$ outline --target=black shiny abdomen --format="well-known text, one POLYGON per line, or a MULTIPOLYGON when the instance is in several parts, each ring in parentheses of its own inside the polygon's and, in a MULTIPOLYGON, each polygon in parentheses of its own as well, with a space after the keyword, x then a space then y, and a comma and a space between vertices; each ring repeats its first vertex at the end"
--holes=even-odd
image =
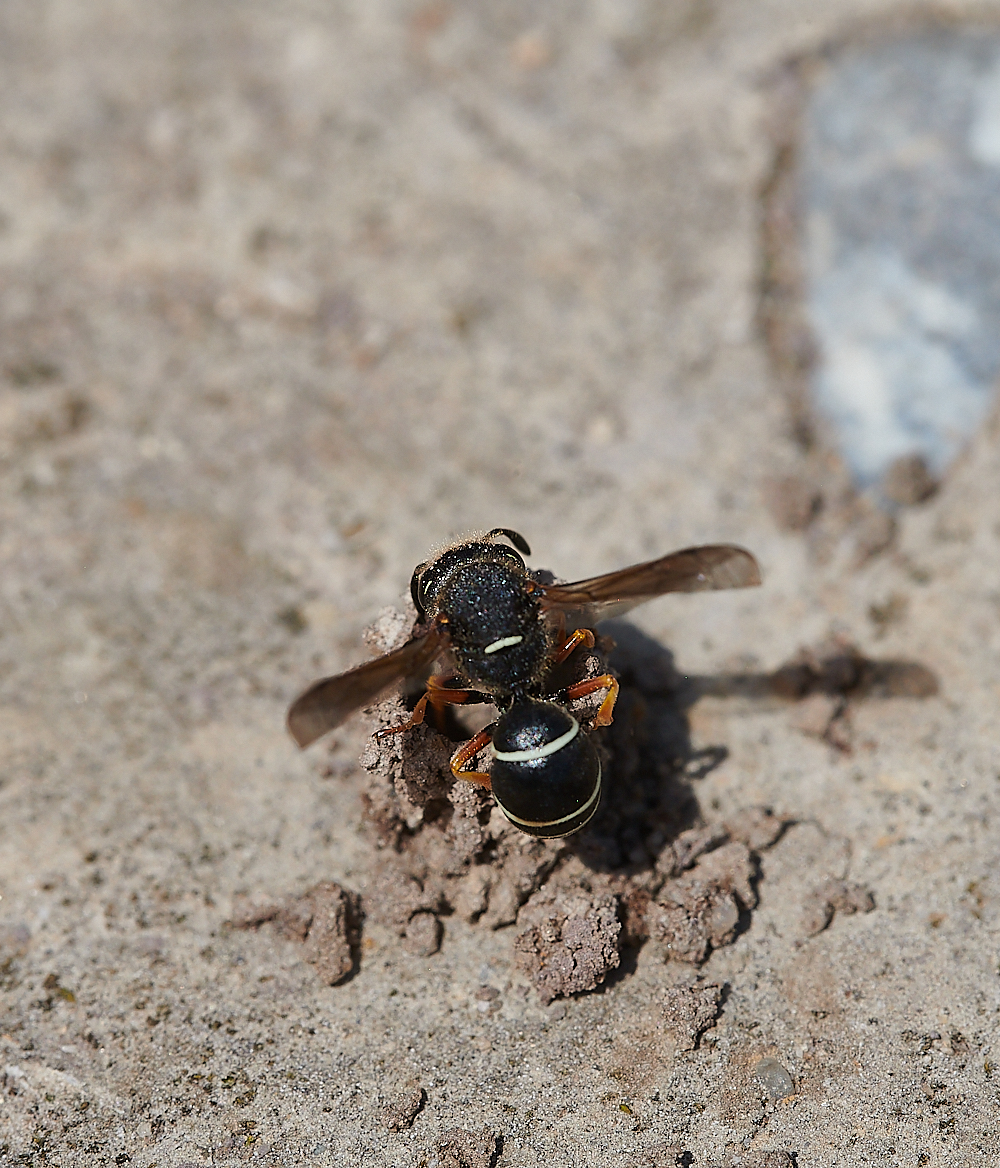
POLYGON ((592 817, 600 804, 601 768, 597 751, 588 735, 567 710, 552 702, 521 698, 495 724, 492 747, 494 757, 490 770, 493 794, 502 811, 518 828, 532 835, 553 838, 569 835, 583 827, 592 817), (534 754, 542 752, 538 757, 512 760, 498 757, 510 753, 534 754), (546 748, 566 737, 565 745, 545 753, 546 748))

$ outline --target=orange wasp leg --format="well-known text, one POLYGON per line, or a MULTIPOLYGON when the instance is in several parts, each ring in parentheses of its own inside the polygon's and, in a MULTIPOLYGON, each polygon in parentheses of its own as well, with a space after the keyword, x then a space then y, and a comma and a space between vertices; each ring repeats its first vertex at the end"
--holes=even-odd
POLYGON ((429 702, 439 721, 445 706, 449 704, 462 704, 472 700, 481 700, 480 696, 474 691, 462 689, 454 689, 443 685, 437 680, 436 675, 431 675, 427 682, 427 691, 417 703, 410 717, 404 722, 396 726, 381 729, 374 735, 378 738, 408 730, 423 723, 429 702))
POLYGON ((490 790, 491 786, 491 778, 489 774, 473 771, 466 771, 462 769, 469 762, 493 739, 489 728, 482 730, 455 752, 451 760, 451 768, 454 775, 459 778, 490 790))
POLYGON ((564 692, 567 699, 572 700, 579 698, 603 689, 607 690, 607 694, 598 711, 593 723, 595 727, 603 727, 611 724, 613 720, 612 712, 619 692, 619 682, 609 674, 605 674, 579 682, 567 688, 564 692))
POLYGON ((555 666, 566 660, 576 647, 582 643, 590 650, 595 646, 595 637, 593 631, 589 629, 576 629, 553 656, 550 665, 555 666))

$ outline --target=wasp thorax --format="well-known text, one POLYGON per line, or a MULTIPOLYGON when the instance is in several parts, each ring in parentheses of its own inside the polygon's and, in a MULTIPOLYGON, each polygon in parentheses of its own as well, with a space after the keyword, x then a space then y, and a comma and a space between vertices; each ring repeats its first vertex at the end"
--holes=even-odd
POLYGON ((601 795, 601 767, 596 748, 569 712, 555 703, 520 697, 497 722, 493 731, 491 776, 493 793, 498 805, 511 822, 529 834, 546 837, 566 836, 582 828, 596 812, 601 795))
POLYGON ((539 601, 529 587, 531 582, 525 571, 513 564, 479 561, 457 565, 440 587, 430 609, 446 617, 454 655, 463 674, 477 686, 490 692, 504 693, 531 686, 544 670, 549 655, 549 634, 547 626, 540 618, 539 601))

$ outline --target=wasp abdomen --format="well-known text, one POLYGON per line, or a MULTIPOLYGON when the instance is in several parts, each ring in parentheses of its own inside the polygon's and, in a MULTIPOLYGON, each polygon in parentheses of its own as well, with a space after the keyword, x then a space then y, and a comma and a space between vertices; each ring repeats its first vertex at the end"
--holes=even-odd
POLYGON ((569 835, 583 827, 596 812, 601 796, 601 765, 596 749, 586 733, 568 711, 554 703, 520 697, 497 722, 493 731, 491 777, 493 794, 502 811, 518 828, 532 835, 553 838, 569 835))

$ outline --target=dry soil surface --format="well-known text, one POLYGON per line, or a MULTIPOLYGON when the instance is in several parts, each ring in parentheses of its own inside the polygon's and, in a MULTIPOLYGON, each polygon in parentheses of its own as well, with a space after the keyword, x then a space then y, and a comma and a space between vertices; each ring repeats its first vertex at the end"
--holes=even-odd
MULTIPOLYGON (((762 274, 761 197, 774 167, 775 78, 789 59, 911 17, 901 0, 595 0, 591 3, 191 0, 9 0, 0 10, 0 326, 0 556, 0 1164, 172 1167, 231 1163, 345 1165, 974 1165, 1000 1162, 1000 755, 995 724, 1000 682, 1000 426, 987 423, 933 498, 886 523, 830 490, 814 451, 805 454, 756 322, 762 274), (685 703, 649 703, 689 744, 683 777, 698 827, 711 831, 765 806, 788 823, 759 859, 752 905, 700 968, 674 959, 661 939, 627 947, 597 991, 544 1002, 514 946, 521 926, 428 909, 410 939, 369 910, 389 859, 366 810, 363 719, 301 755, 283 730, 286 705, 307 682, 365 659, 361 630, 404 593, 413 565, 453 535, 502 524, 524 532, 540 566, 572 580, 698 542, 739 541, 759 556, 766 583, 754 591, 663 598, 634 613, 634 624, 690 682, 685 703), (834 637, 870 662, 918 664, 938 689, 818 684, 803 703, 766 681, 805 647, 819 660, 834 637), (357 896, 366 914, 353 956, 342 945, 357 896)), ((1000 16, 1000 4, 950 0, 946 16, 1000 16)))

